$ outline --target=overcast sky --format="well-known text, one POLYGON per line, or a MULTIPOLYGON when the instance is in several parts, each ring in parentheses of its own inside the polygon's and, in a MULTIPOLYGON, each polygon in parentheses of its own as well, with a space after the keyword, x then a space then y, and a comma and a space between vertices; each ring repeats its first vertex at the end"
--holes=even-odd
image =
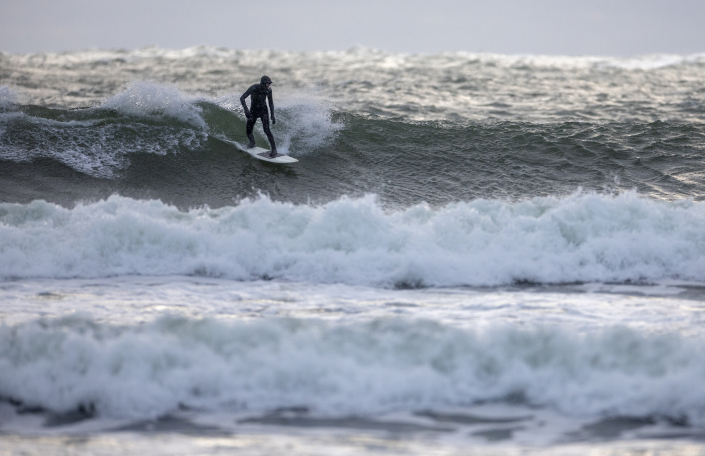
POLYGON ((149 45, 178 49, 199 45, 246 49, 311 50, 342 50, 359 45, 393 52, 432 53, 447 51, 491 52, 514 54, 613 55, 627 56, 656 53, 688 54, 705 52, 705 0, 334 0, 197 0, 0 0, 0 50, 17 53, 104 48, 133 49, 149 45))

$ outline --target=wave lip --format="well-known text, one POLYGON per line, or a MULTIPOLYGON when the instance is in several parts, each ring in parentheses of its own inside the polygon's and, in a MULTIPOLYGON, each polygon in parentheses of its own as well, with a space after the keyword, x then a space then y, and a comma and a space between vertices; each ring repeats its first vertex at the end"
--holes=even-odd
POLYGON ((160 155, 179 152, 183 150, 199 150, 207 139, 207 134, 198 130, 174 125, 151 125, 144 123, 138 123, 106 121, 98 115, 81 120, 62 121, 40 117, 30 116, 20 111, 3 115, 0 119, 0 160, 7 160, 17 162, 29 162, 41 158, 50 158, 88 176, 108 179, 115 178, 121 170, 126 169, 131 163, 128 155, 138 153, 148 153, 160 155))
POLYGON ((669 278, 705 281, 705 205, 689 201, 663 202, 641 198, 633 191, 615 196, 578 193, 566 198, 537 198, 516 204, 484 200, 455 203, 436 210, 422 204, 402 211, 386 213, 372 195, 357 200, 345 197, 321 206, 272 202, 268 197, 243 201, 236 206, 213 209, 206 207, 183 212, 159 201, 141 201, 117 196, 95 203, 78 205, 72 210, 38 200, 27 205, 0 204, 0 251, 5 259, 0 266, 1 277, 96 277, 133 274, 157 275, 198 274, 245 280, 272 278, 320 283, 340 283, 382 286, 491 286, 525 281, 538 283, 651 281, 669 278))
POLYGON ((151 81, 133 81, 128 83, 125 90, 103 101, 100 105, 101 109, 113 110, 125 115, 140 117, 172 118, 203 130, 207 130, 207 125, 201 115, 202 109, 194 103, 200 98, 194 96, 190 96, 181 91, 174 85, 159 84, 151 81))

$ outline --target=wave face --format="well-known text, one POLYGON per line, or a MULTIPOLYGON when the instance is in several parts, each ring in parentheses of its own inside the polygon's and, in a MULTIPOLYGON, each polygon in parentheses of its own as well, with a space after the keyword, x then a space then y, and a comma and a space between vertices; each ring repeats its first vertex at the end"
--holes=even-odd
MULTIPOLYGON (((655 199, 705 198, 705 101, 700 83, 705 75, 704 56, 646 56, 637 58, 514 56, 457 53, 422 56, 392 54, 366 49, 320 53, 264 52, 203 48, 174 51, 150 48, 134 51, 95 51, 58 54, 0 55, 0 97, 0 201, 27 203, 39 198, 69 206, 80 200, 106 198, 114 193, 135 198, 156 198, 184 209, 205 204, 219 208, 263 191, 276 201, 327 203, 345 195, 357 197, 374 192, 385 207, 404 208, 424 202, 436 207, 481 198, 515 201, 538 196, 570 196, 577 188, 605 192, 634 189, 655 199), (257 164, 226 140, 245 143, 244 119, 238 96, 265 71, 275 75, 275 101, 278 123, 272 128, 281 151, 302 159, 302 166, 276 170, 257 164)), ((268 146, 261 130, 256 131, 258 145, 268 146)))
MULTIPOLYGON (((206 204, 215 207, 230 205, 240 198, 256 196, 260 190, 281 201, 326 203, 345 195, 358 197, 375 192, 386 207, 401 208, 425 202, 435 206, 481 198, 516 200, 538 196, 567 196, 578 187, 603 192, 636 189, 642 194, 660 199, 692 198, 699 200, 705 197, 703 149, 705 124, 635 123, 581 123, 533 124, 504 122, 462 124, 381 119, 332 111, 324 102, 293 97, 279 104, 276 137, 280 150, 299 158, 303 164, 294 168, 272 169, 251 163, 251 159, 228 141, 245 143, 244 120, 228 107, 229 100, 191 97, 172 86, 137 82, 97 107, 79 110, 61 110, 21 105, 0 114, 0 196, 4 201, 25 202, 40 198, 70 206, 77 200, 103 198, 117 192, 125 196, 158 198, 185 208, 206 204)), ((262 146, 268 145, 260 131, 257 141, 262 146)))
POLYGON ((40 200, 26 205, 0 204, 0 251, 5 259, 0 266, 1 277, 99 277, 135 274, 196 274, 244 280, 266 278, 397 287, 416 286, 498 285, 519 282, 552 283, 601 281, 638 282, 672 278, 705 281, 705 208, 701 202, 655 202, 630 193, 613 196, 578 193, 565 199, 539 198, 515 204, 484 200, 451 204, 437 210, 423 204, 394 212, 385 212, 372 196, 360 199, 343 198, 321 206, 297 205, 275 202, 265 197, 218 209, 200 208, 184 212, 158 201, 136 200, 114 196, 103 202, 77 205, 73 210, 40 200))

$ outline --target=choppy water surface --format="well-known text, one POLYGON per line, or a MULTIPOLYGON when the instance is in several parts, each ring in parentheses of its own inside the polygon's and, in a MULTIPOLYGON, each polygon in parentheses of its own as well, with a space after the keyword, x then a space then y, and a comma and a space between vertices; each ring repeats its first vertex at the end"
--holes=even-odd
POLYGON ((176 51, 154 48, 23 55, 0 53, 0 445, 13 454, 67 453, 242 454, 517 454, 705 454, 705 403, 702 318, 705 307, 705 56, 565 57, 474 54, 402 55, 367 49, 316 53, 234 50, 202 47, 176 51), (273 131, 281 151, 300 159, 294 166, 277 166, 254 160, 227 141, 246 141, 239 95, 264 74, 272 77, 277 118, 273 131))

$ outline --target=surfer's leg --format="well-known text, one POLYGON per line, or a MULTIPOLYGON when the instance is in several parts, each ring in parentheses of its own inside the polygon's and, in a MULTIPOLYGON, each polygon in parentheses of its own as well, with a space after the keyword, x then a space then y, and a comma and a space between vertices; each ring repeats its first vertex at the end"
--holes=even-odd
POLYGON ((273 135, 271 132, 269 125, 269 121, 268 114, 264 113, 261 117, 262 122, 264 131, 270 143, 271 148, 271 152, 270 156, 273 158, 276 157, 277 153, 276 147, 273 135))
POLYGON ((246 133, 249 140, 249 143, 247 147, 250 148, 255 147, 255 140, 253 134, 254 125, 255 125, 257 119, 258 118, 253 115, 247 120, 246 129, 246 133))

